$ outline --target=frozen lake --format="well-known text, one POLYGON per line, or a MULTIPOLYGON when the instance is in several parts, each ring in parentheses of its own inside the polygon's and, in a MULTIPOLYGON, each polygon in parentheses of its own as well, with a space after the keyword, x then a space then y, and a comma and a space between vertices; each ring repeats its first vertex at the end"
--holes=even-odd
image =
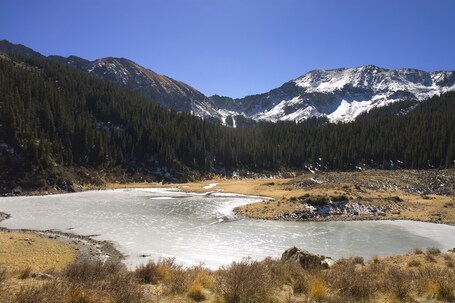
POLYGON ((94 239, 111 241, 126 257, 125 263, 131 267, 148 260, 140 255, 146 255, 155 260, 161 257, 175 257, 178 262, 186 265, 202 263, 209 267, 218 267, 249 256, 255 259, 262 259, 268 256, 277 257, 286 249, 293 245, 313 252, 335 257, 361 256, 368 259, 375 255, 381 256, 409 252, 415 248, 439 247, 442 251, 455 247, 455 226, 408 221, 310 222, 287 222, 255 220, 235 217, 231 211, 235 207, 256 201, 260 198, 224 194, 204 195, 185 193, 172 189, 119 189, 46 196, 24 197, 0 197, 0 211, 11 214, 11 218, 0 223, 0 226, 15 229, 54 229, 84 235, 92 235, 94 239))

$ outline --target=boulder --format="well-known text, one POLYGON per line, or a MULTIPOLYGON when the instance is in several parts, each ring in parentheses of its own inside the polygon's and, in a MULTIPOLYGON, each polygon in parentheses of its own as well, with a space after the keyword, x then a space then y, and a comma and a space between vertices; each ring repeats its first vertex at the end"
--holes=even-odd
POLYGON ((308 270, 311 269, 326 269, 332 266, 335 262, 329 257, 323 256, 324 255, 313 254, 307 251, 300 249, 296 247, 293 247, 286 250, 282 255, 281 261, 294 261, 299 263, 303 268, 308 270))

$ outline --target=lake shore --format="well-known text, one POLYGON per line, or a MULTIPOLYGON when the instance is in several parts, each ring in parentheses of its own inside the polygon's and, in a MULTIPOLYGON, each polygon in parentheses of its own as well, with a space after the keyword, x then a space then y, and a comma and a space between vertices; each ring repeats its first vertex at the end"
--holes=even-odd
POLYGON ((241 194, 264 197, 264 201, 235 208, 235 212, 240 215, 257 219, 299 221, 341 221, 364 220, 408 220, 455 225, 455 170, 430 170, 426 171, 408 170, 385 171, 381 170, 369 170, 352 172, 326 172, 306 173, 293 178, 217 178, 197 182, 180 184, 136 183, 126 184, 112 183, 105 185, 108 188, 155 187, 175 187, 187 192, 203 193, 208 192, 221 192, 241 194), (328 201, 342 197, 347 201, 348 207, 333 212, 323 216, 318 214, 308 215, 304 213, 309 204, 304 202, 310 198, 316 198, 327 197, 328 201))

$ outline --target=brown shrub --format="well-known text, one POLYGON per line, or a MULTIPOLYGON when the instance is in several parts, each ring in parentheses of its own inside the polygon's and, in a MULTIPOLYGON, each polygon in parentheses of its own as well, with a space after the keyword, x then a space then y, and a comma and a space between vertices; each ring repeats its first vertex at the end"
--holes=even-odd
POLYGON ((408 265, 410 267, 417 267, 421 266, 421 262, 418 260, 415 259, 410 261, 409 260, 408 265))
POLYGON ((66 291, 63 303, 106 303, 110 302, 107 297, 103 294, 95 291, 91 289, 80 286, 75 287, 71 287, 66 291))
POLYGON ((346 259, 345 262, 337 263, 331 270, 324 272, 324 277, 329 289, 337 290, 337 296, 347 301, 355 302, 367 300, 372 297, 376 290, 381 287, 377 285, 381 280, 376 276, 384 270, 380 265, 374 264, 370 267, 366 268, 362 267, 360 268, 356 267, 356 263, 351 259, 346 259))
POLYGON ((423 254, 423 250, 420 248, 415 248, 414 250, 414 254, 423 254))
POLYGON ((161 282, 167 287, 169 292, 176 293, 183 293, 188 289, 189 285, 188 275, 188 271, 183 270, 181 266, 176 264, 174 258, 163 258, 158 260, 158 262, 150 261, 146 264, 138 266, 134 272, 134 274, 138 280, 142 283, 153 284, 157 284, 161 282))
POLYGON ((357 257, 353 257, 352 260, 353 264, 364 265, 364 258, 359 256, 355 256, 357 257))
POLYGON ((426 253, 428 255, 430 255, 435 256, 440 254, 441 253, 440 249, 433 247, 429 248, 427 248, 426 253))
POLYGON ((436 260, 434 256, 435 255, 429 254, 428 253, 425 257, 425 260, 429 262, 434 263, 436 262, 436 260))
POLYGON ((70 282, 75 283, 85 283, 88 281, 94 281, 105 280, 110 276, 126 270, 123 264, 119 262, 110 261, 104 262, 100 260, 83 259, 67 266, 62 273, 65 278, 70 282))
POLYGON ((292 288, 292 292, 296 294, 307 293, 308 290, 309 272, 302 268, 302 267, 298 262, 288 261, 275 260, 270 258, 266 258, 262 263, 270 270, 271 276, 272 282, 271 280, 272 285, 288 285, 292 288))
POLYGON ((103 290, 107 294, 108 294, 112 302, 127 303, 135 303, 140 302, 144 297, 144 293, 141 285, 137 283, 137 281, 132 273, 126 271, 122 271, 110 276, 109 279, 100 285, 99 288, 103 290))
POLYGON ((64 286, 63 284, 55 281, 47 282, 42 285, 28 286, 24 286, 20 288, 14 299, 9 301, 5 302, 26 303, 34 303, 47 302, 51 303, 64 302, 64 291, 63 293, 64 286))
POLYGON ((243 259, 242 261, 234 262, 230 265, 219 270, 215 282, 215 292, 227 303, 241 303, 272 302, 273 286, 271 283, 271 276, 269 268, 262 263, 248 259, 243 259))
POLYGON ((142 264, 138 266, 134 272, 134 273, 136 277, 141 283, 152 284, 156 284, 161 280, 161 276, 158 272, 158 266, 155 262, 151 261, 150 261, 146 264, 142 264))
POLYGON ((68 302, 114 302, 131 303, 140 302, 144 296, 143 292, 134 275, 126 270, 125 266, 119 262, 110 261, 104 262, 100 260, 93 260, 85 259, 70 265, 62 272, 63 280, 69 287, 65 292, 68 302))
POLYGON ((452 269, 433 267, 435 266, 426 266, 420 268, 416 273, 414 277, 415 283, 415 288, 416 292, 432 300, 437 299, 443 301, 451 302, 455 302, 455 273, 452 269))
POLYGON ((387 281, 386 281, 384 289, 388 289, 393 295, 401 301, 406 301, 410 299, 411 283, 412 279, 409 272, 401 269, 396 266, 391 266, 386 273, 386 277, 387 281))

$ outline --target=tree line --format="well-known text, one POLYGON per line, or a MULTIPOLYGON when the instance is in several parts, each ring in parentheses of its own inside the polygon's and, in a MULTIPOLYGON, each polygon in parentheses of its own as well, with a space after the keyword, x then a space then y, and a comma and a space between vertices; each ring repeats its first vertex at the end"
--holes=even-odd
POLYGON ((165 109, 130 91, 49 60, 25 59, 17 57, 0 58, 0 160, 7 166, 11 157, 21 155, 26 170, 45 170, 53 165, 104 168, 124 166, 136 167, 151 173, 158 167, 182 168, 203 173, 227 170, 271 171, 308 169, 349 170, 357 167, 394 168, 413 168, 417 169, 454 167, 455 157, 455 92, 450 92, 419 103, 411 102, 398 103, 363 115, 354 122, 333 124, 324 119, 313 118, 303 122, 260 123, 242 128, 234 129, 212 123, 186 113, 165 109))

